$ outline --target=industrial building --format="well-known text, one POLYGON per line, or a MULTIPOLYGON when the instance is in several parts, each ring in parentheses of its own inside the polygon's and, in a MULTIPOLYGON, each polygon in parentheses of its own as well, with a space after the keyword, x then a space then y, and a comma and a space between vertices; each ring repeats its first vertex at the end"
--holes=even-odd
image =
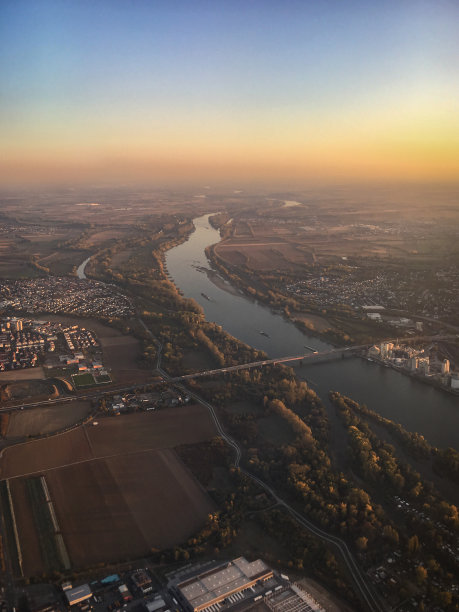
POLYGON ((145 570, 140 569, 131 574, 131 579, 137 592, 139 592, 144 595, 153 591, 153 586, 152 581, 150 577, 145 570))
POLYGON ((82 602, 92 597, 92 592, 88 584, 84 584, 73 588, 66 588, 64 591, 69 605, 72 606, 82 602))
POLYGON ((249 562, 243 556, 193 576, 175 585, 176 591, 188 611, 199 612, 209 609, 226 600, 242 599, 241 594, 260 582, 263 582, 273 577, 273 571, 261 560, 249 562))
POLYGON ((305 591, 294 584, 286 588, 276 587, 271 595, 263 599, 264 603, 271 612, 325 612, 324 608, 316 601, 311 594, 305 591))
POLYGON ((167 605, 164 600, 159 594, 156 597, 149 601, 145 603, 145 607, 148 612, 169 612, 167 605))

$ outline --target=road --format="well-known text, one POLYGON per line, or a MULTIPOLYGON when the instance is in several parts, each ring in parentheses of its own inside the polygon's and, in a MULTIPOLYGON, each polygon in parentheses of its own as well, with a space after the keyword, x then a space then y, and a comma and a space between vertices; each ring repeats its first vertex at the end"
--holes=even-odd
MULTIPOLYGON (((375 595, 357 564, 345 541, 332 534, 326 532, 315 525, 277 495, 272 488, 258 477, 240 466, 242 451, 238 443, 226 433, 218 418, 214 407, 196 393, 179 384, 180 388, 203 406, 207 408, 219 434, 233 450, 235 454, 234 461, 234 466, 262 488, 301 525, 316 536, 337 548, 343 559, 353 579, 357 590, 371 612, 383 612, 384 609, 375 595)), ((157 361, 157 370, 165 380, 172 379, 161 367, 161 345, 139 317, 144 328, 155 342, 158 348, 157 361)), ((276 360, 266 360, 274 363, 276 360)))
MULTIPOLYGON (((355 587, 370 611, 375 612, 383 612, 384 610, 362 572, 356 563, 354 558, 345 541, 319 528, 281 498, 277 494, 270 486, 255 475, 240 466, 242 451, 238 443, 226 433, 218 418, 214 406, 194 392, 180 384, 176 385, 202 405, 207 408, 219 434, 233 450, 235 454, 234 461, 234 466, 265 490, 275 501, 279 506, 284 508, 298 523, 319 538, 335 547, 341 555, 354 581, 355 587)), ((157 363, 159 372, 165 380, 173 380, 161 367, 161 350, 159 350, 157 363)))
MULTIPOLYGON (((174 377, 165 374, 161 367, 161 355, 162 345, 150 332, 139 316, 139 321, 155 343, 157 348, 157 358, 156 369, 167 383, 174 384, 198 378, 262 367, 298 361, 305 361, 312 362, 317 359, 323 359, 348 355, 368 349, 371 345, 359 345, 348 347, 342 347, 320 352, 315 351, 304 354, 268 359, 215 369, 202 371, 174 377)), ((62 397, 0 408, 0 412, 8 412, 79 400, 91 400, 115 393, 121 393, 132 392, 152 383, 145 382, 140 384, 123 387, 112 387, 106 391, 96 390, 83 395, 62 397)), ((404 343, 437 341, 457 339, 458 335, 429 336, 421 336, 399 339, 389 339, 384 342, 404 343)))
MULTIPOLYGON (((202 377, 217 375, 224 373, 233 372, 267 366, 299 361, 306 361, 311 362, 317 360, 348 355, 368 349, 373 345, 369 344, 346 347, 341 347, 319 352, 307 347, 310 352, 297 355, 276 358, 263 360, 208 370, 180 376, 173 377, 162 375, 169 383, 178 383, 202 377)), ((389 339, 384 342, 392 342, 400 344, 405 343, 439 341, 444 340, 457 339, 459 335, 444 335, 440 336, 421 336, 399 339, 389 339)), ((156 368, 161 374, 161 344, 151 336, 155 341, 158 351, 156 368)), ((151 333, 140 318, 139 319, 147 333, 151 333)))
MULTIPOLYGON (((303 360, 311 361, 318 359, 349 354, 367 349, 371 345, 363 345, 341 348, 337 348, 321 352, 309 352, 305 354, 269 359, 216 369, 199 372, 193 374, 175 377, 171 377, 162 368, 161 358, 162 352, 162 345, 153 335, 139 315, 138 321, 154 342, 157 348, 157 356, 156 369, 166 383, 174 384, 202 405, 207 408, 219 434, 234 451, 234 466, 265 490, 279 506, 283 508, 301 525, 317 537, 334 546, 340 554, 353 579, 356 589, 370 611, 383 612, 384 609, 357 564, 345 541, 332 534, 325 531, 318 527, 281 498, 277 494, 268 484, 255 475, 240 466, 242 451, 238 443, 225 432, 218 418, 215 408, 193 391, 183 386, 184 382, 196 378, 266 366, 303 360)), ((126 387, 93 392, 75 397, 59 398, 24 404, 13 407, 1 408, 0 412, 34 408, 40 406, 57 403, 97 399, 107 394, 127 392, 144 387, 146 383, 126 387)), ((421 336, 397 340, 399 344, 423 341, 435 341, 456 339, 458 334, 445 336, 421 336)), ((13 588, 11 575, 7 564, 7 577, 9 590, 13 588)), ((0 533, 4 526, 0 523, 0 533)), ((396 340, 386 340, 390 342, 396 340)))

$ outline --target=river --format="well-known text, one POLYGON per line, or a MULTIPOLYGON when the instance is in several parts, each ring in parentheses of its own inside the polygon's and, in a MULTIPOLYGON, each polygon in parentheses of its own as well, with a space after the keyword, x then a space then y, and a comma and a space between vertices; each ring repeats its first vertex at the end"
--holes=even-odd
MULTIPOLYGON (((240 294, 232 287, 219 279, 218 286, 212 281, 212 271, 204 251, 205 247, 220 241, 219 233, 208 224, 208 214, 194 220, 196 230, 185 243, 171 249, 166 255, 166 265, 171 278, 186 297, 194 298, 203 308, 207 319, 221 325, 227 332, 253 347, 264 350, 271 358, 307 353, 306 346, 320 351, 332 347, 328 343, 300 331, 289 321, 274 312, 268 307, 240 294)), ((386 417, 400 423, 409 430, 421 433, 432 444, 439 447, 449 446, 459 449, 459 403, 456 397, 388 368, 356 358, 306 365, 295 368, 298 375, 306 380, 326 403, 329 390, 336 390, 362 403, 386 417)))
POLYGON ((90 256, 81 263, 78 267, 76 271, 77 277, 80 279, 86 279, 85 269, 91 258, 91 256, 90 256))

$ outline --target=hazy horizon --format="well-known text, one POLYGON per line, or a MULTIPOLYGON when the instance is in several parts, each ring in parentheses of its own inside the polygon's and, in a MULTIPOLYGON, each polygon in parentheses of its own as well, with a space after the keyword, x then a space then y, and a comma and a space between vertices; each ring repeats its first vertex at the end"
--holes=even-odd
POLYGON ((165 184, 245 183, 299 185, 315 182, 348 183, 363 181, 452 182, 459 176, 459 42, 456 25, 459 21, 459 5, 448 0, 371 3, 355 0, 346 4, 333 0, 324 3, 287 1, 212 3, 205 0, 160 2, 105 0, 70 2, 51 0, 4 0, 0 6, 2 74, 2 132, 0 185, 149 182, 165 184))

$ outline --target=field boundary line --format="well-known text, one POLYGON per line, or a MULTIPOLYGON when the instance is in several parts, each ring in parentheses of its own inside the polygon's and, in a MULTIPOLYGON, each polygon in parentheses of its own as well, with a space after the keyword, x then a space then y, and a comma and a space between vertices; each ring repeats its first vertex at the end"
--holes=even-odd
POLYGON ((48 510, 54 530, 54 537, 58 554, 65 569, 67 570, 71 569, 71 565, 69 556, 55 512, 53 503, 46 480, 46 476, 42 475, 40 481, 48 510))
POLYGON ((85 424, 82 425, 82 426, 88 445, 90 451, 93 457, 95 456, 95 455, 92 443, 89 437, 85 424))
POLYGON ((87 463, 94 461, 105 460, 120 457, 133 455, 143 453, 148 453, 154 451, 159 451, 167 449, 172 449, 175 447, 168 446, 163 447, 155 447, 144 449, 123 452, 107 455, 95 456, 64 464, 58 466, 54 466, 31 472, 28 472, 11 476, 7 478, 1 478, 0 482, 29 477, 40 475, 49 472, 76 465, 87 463))
POLYGON ((10 511, 12 519, 13 529, 17 552, 19 568, 20 568, 21 576, 24 577, 23 566, 23 560, 21 547, 19 537, 13 501, 10 488, 9 479, 6 480, 6 485, 8 500, 10 507, 10 511))

